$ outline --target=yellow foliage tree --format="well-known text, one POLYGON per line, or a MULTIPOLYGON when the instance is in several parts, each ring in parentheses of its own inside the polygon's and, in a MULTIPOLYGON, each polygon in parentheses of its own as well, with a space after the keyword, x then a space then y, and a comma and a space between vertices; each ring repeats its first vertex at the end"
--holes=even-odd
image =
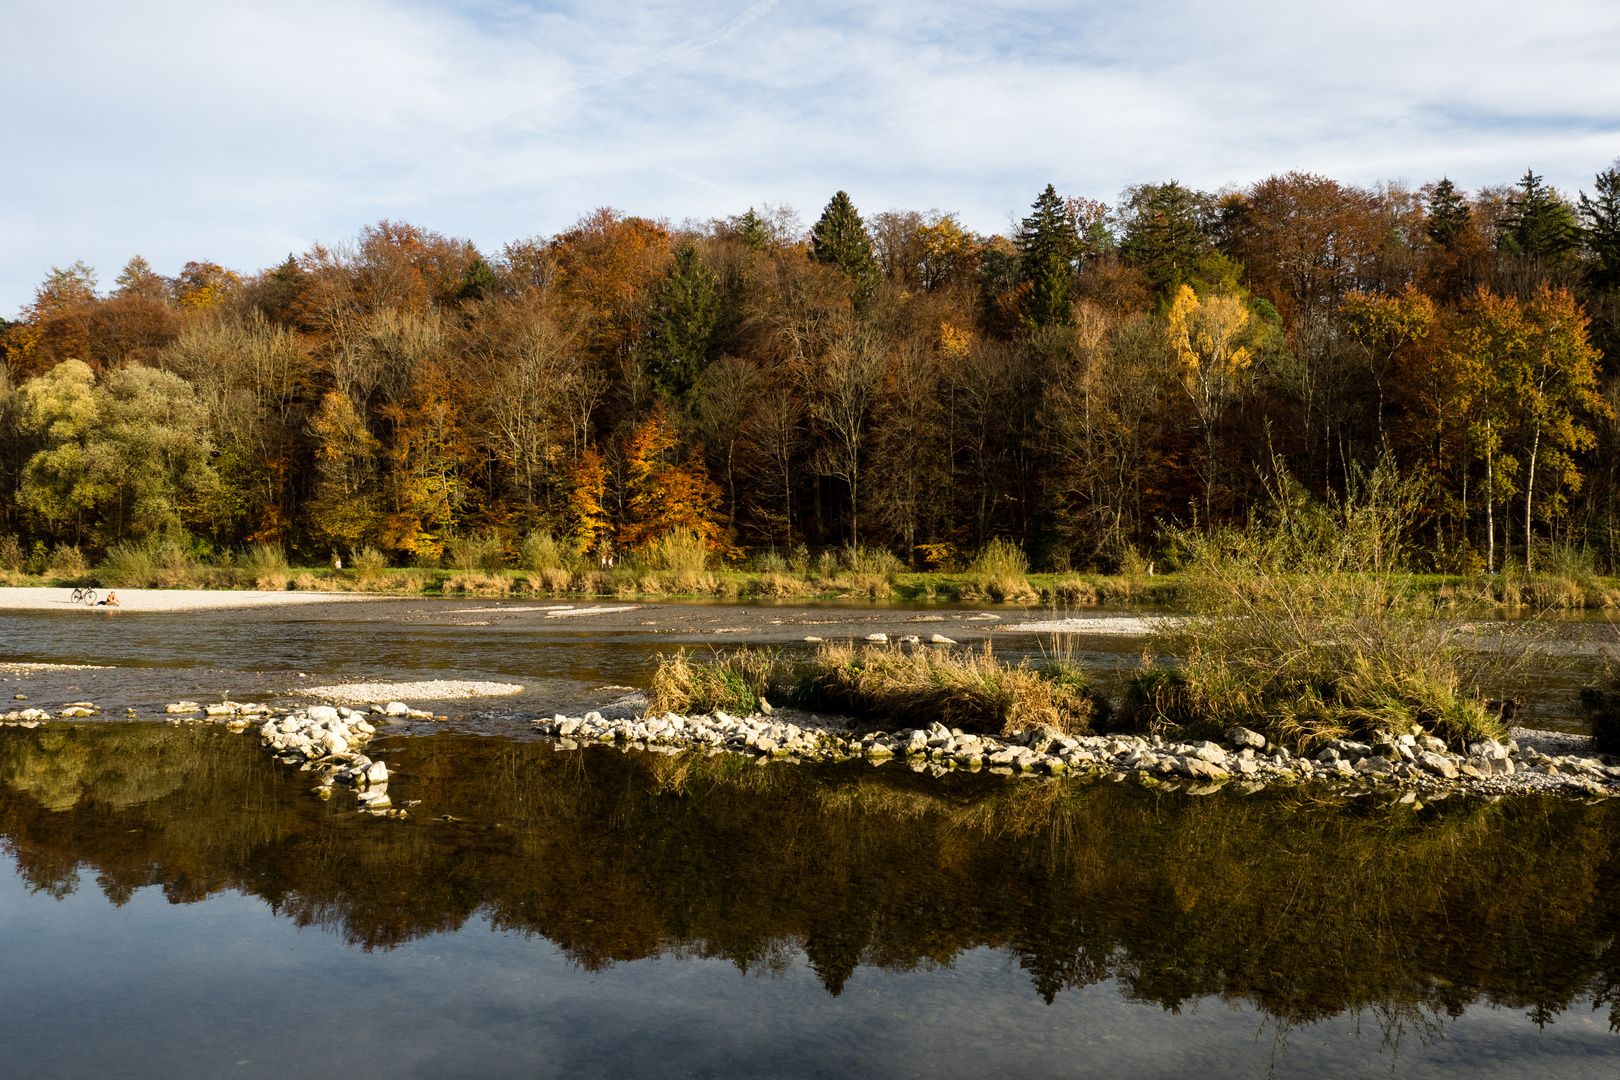
POLYGON ((1227 406, 1240 389, 1239 374, 1251 365, 1254 354, 1250 342, 1257 320, 1241 297, 1215 293, 1201 299, 1190 286, 1182 284, 1168 311, 1168 337, 1181 369, 1181 383, 1191 399, 1203 431, 1205 446, 1204 488, 1206 525, 1211 517, 1216 465, 1216 431, 1227 406))
POLYGON ((607 479, 606 463, 602 454, 593 448, 586 448, 568 470, 569 498, 568 502, 569 534, 577 553, 582 554, 593 549, 610 530, 610 522, 605 508, 607 479))
POLYGON ((724 531, 720 525, 722 493, 709 477, 697 452, 684 464, 671 464, 667 457, 679 446, 679 434, 661 400, 645 421, 634 430, 626 445, 628 509, 630 518, 619 530, 620 545, 635 549, 677 530, 696 533, 712 551, 727 547, 724 531))

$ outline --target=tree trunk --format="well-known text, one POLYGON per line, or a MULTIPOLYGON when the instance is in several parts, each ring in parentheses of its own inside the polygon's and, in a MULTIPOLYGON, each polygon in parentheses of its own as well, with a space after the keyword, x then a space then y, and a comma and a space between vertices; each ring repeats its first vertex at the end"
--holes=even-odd
POLYGON ((1533 495, 1541 429, 1538 424, 1533 439, 1525 490, 1524 544, 1526 573, 1531 569, 1532 557, 1532 513, 1533 495))
POLYGON ((1493 457, 1488 451, 1486 455, 1487 483, 1485 502, 1487 533, 1487 573, 1495 572, 1494 547, 1494 488, 1493 457))

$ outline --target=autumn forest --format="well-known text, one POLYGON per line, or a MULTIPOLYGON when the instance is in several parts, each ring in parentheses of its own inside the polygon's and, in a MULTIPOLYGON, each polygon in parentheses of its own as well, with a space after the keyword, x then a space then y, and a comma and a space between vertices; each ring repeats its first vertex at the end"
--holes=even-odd
POLYGON ((809 228, 788 208, 762 206, 724 219, 676 224, 599 209, 558 235, 515 240, 496 251, 390 220, 253 273, 195 260, 169 279, 136 256, 106 285, 82 262, 52 270, 14 322, 0 321, 0 531, 30 545, 77 545, 91 553, 159 538, 205 552, 274 544, 310 561, 373 547, 397 565, 435 566, 458 536, 497 536, 513 562, 524 537, 541 531, 590 558, 640 550, 675 530, 698 534, 718 560, 853 545, 888 550, 916 568, 947 567, 998 540, 1019 544, 1035 569, 1111 569, 1161 550, 1167 530, 1245 520, 1282 470, 1317 499, 1342 498, 1381 465, 1422 486, 1422 509, 1410 528, 1414 563, 1465 574, 1574 547, 1612 574, 1620 555, 1620 162, 1579 193, 1559 193, 1536 176, 1467 193, 1449 182, 1360 188, 1297 172, 1210 194, 1172 182, 1132 186, 1112 206, 1046 188, 1005 235, 975 235, 948 212, 861 212, 839 191, 809 228))

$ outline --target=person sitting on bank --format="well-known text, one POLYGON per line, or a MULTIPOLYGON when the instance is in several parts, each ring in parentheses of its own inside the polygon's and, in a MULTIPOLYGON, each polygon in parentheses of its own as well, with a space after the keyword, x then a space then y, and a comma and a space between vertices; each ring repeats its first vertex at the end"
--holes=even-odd
POLYGON ((97 606, 109 606, 118 607, 122 605, 117 597, 116 591, 109 590, 108 595, 97 603, 97 606))

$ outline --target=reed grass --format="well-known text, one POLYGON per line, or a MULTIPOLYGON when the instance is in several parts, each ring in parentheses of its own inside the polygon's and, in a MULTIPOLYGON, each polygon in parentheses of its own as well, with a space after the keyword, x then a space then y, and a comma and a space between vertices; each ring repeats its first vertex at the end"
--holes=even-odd
POLYGON ((918 727, 935 722, 987 734, 1006 735, 1032 727, 1042 727, 1066 734, 1088 734, 1107 717, 1107 701, 1095 692, 1086 673, 1070 659, 1052 658, 1038 665, 1027 660, 1015 664, 998 660, 990 647, 956 650, 828 643, 806 658, 774 651, 744 648, 700 662, 685 652, 660 657, 649 697, 649 708, 656 711, 711 712, 717 709, 743 713, 757 712, 763 700, 843 714, 882 727, 918 727))
POLYGON ((962 598, 966 600, 984 599, 996 602, 1033 603, 1040 597, 1027 578, 1029 567, 1027 556, 1016 543, 996 537, 985 545, 967 569, 971 579, 961 589, 962 598))
POLYGON ((1278 743, 1306 750, 1331 739, 1385 733, 1430 733, 1454 745, 1505 734, 1500 711, 1487 703, 1486 686, 1500 682, 1528 657, 1528 639, 1506 639, 1483 643, 1439 617, 1435 601, 1403 588, 1398 539, 1407 529, 1420 494, 1383 466, 1344 499, 1322 503, 1308 499, 1279 467, 1266 513, 1241 528, 1177 534, 1186 568, 1180 585, 1197 614, 1160 634, 1129 687, 1126 712, 1134 724, 1213 736, 1235 723, 1260 731, 1278 743))
POLYGON ((446 553, 452 568, 466 575, 482 572, 500 571, 504 564, 504 544, 498 532, 492 528, 485 531, 458 537, 450 541, 446 548, 446 553))
POLYGON ((249 548, 242 561, 242 573, 252 581, 255 588, 267 591, 282 591, 286 589, 291 576, 285 549, 278 546, 257 544, 249 548))

